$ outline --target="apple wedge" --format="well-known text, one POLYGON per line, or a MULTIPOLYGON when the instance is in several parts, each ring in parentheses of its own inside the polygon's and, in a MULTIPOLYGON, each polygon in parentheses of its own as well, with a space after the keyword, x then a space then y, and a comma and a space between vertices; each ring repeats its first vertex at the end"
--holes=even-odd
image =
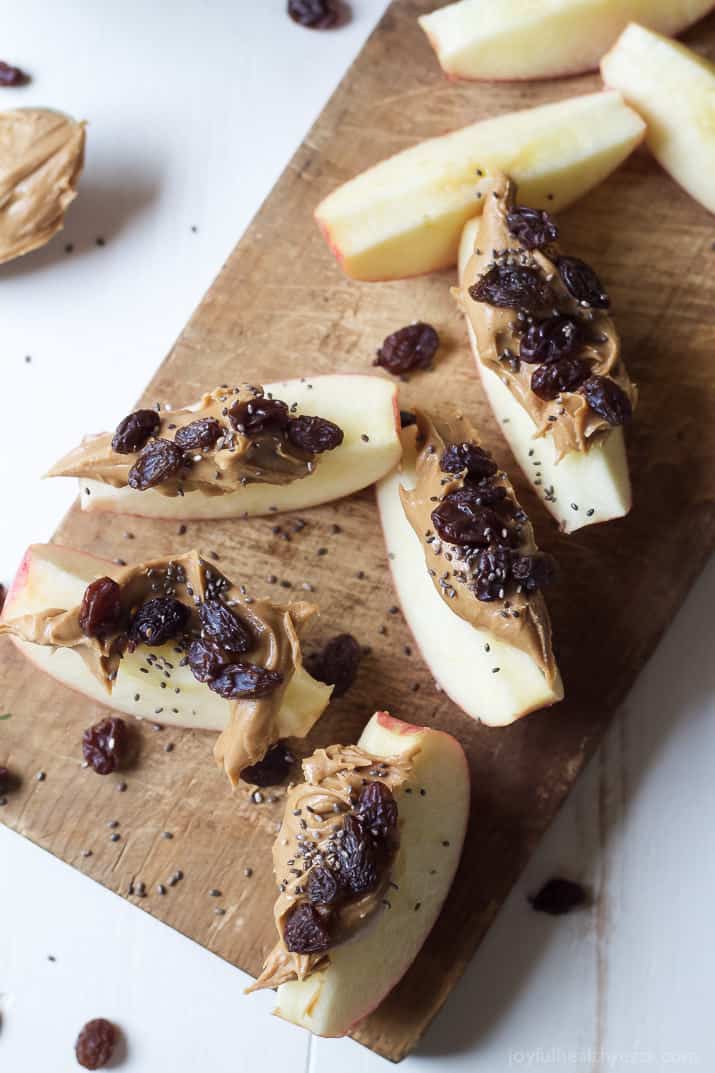
POLYGON ((568 206, 606 178, 625 159, 644 136, 645 124, 624 102, 620 94, 601 92, 491 118, 422 142, 378 164, 338 188, 320 203, 314 216, 346 275, 359 280, 386 280, 412 276, 456 265, 463 224, 480 213, 494 173, 503 171, 513 175, 529 205, 556 210, 568 206))
POLYGON ((284 983, 277 989, 277 1015, 322 1036, 335 1037, 344 1035, 376 1007, 408 970, 436 921, 456 873, 467 827, 470 795, 469 773, 464 751, 455 738, 443 732, 402 722, 385 712, 377 712, 367 724, 357 746, 376 757, 410 756, 412 768, 406 784, 396 793, 400 842, 390 875, 395 885, 390 891, 388 908, 350 941, 330 950, 328 965, 303 980, 284 983))
POLYGON ((400 496, 400 488, 411 489, 416 485, 417 427, 411 426, 402 431, 403 453, 401 466, 378 483, 377 500, 394 583, 405 618, 424 659, 439 685, 464 712, 489 726, 504 726, 537 709, 554 704, 563 698, 563 687, 558 670, 551 685, 528 653, 498 637, 491 630, 478 628, 458 616, 438 594, 428 571, 422 546, 406 515, 400 496))
POLYGON ((538 4, 530 0, 458 0, 418 19, 436 53, 443 70, 452 78, 500 81, 562 77, 596 69, 603 55, 630 21, 637 21, 668 35, 678 34, 714 8, 713 0, 539 0, 538 4))
POLYGON ((630 24, 601 63, 602 78, 610 86, 618 89, 647 122, 646 141, 655 158, 687 192, 711 212, 715 213, 715 65, 684 46, 640 25, 630 24))
MULTIPOLYGON (((465 317, 471 347, 486 396, 517 463, 536 493, 564 532, 571 533, 587 525, 595 524, 626 515, 631 508, 631 486, 623 430, 619 426, 585 452, 570 452, 558 461, 556 448, 550 435, 536 439, 537 427, 531 416, 494 371, 481 361, 475 333, 469 318, 465 317)), ((477 244, 478 219, 465 225, 460 248, 459 263, 460 285, 463 290, 473 281, 466 279, 465 274, 477 244)))
MULTIPOLYGON (((110 695, 77 650, 30 642, 11 634, 12 640, 36 667, 100 704, 135 717, 163 724, 222 732, 228 725, 234 705, 195 679, 188 666, 182 666, 175 653, 175 642, 150 648, 156 658, 151 664, 146 660, 147 649, 142 646, 124 654, 110 695), (171 689, 162 688, 164 660, 171 666, 171 689)), ((12 630, 13 623, 27 616, 77 607, 81 602, 87 585, 99 576, 120 577, 124 569, 102 558, 59 545, 32 545, 27 551, 6 598, 0 624, 12 630)), ((331 688, 316 680, 300 664, 285 688, 278 716, 278 737, 304 736, 321 715, 330 700, 331 688)))
MULTIPOLYGON (((310 474, 285 484, 251 483, 228 493, 208 495, 198 489, 187 491, 181 496, 166 496, 153 488, 140 492, 125 484, 118 486, 80 476, 80 502, 84 510, 181 520, 225 518, 303 509, 347 496, 373 483, 391 469, 399 458, 397 391, 395 385, 382 377, 356 374, 335 374, 283 381, 265 385, 265 392, 287 403, 294 415, 317 415, 338 425, 343 433, 342 444, 318 456, 315 468, 310 474)), ((50 476, 73 474, 73 458, 92 447, 94 440, 89 440, 50 470, 50 476)), ((103 451, 107 435, 97 438, 103 451)), ((161 416, 171 418, 172 412, 168 411, 161 416)))

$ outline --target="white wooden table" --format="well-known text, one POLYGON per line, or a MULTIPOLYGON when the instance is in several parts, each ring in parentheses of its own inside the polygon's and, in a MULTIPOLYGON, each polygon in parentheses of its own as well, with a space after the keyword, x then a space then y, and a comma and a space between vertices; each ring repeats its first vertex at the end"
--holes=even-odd
MULTIPOLYGON (((385 6, 383 0, 354 0, 353 24, 328 36, 300 30, 284 17, 284 0, 65 0, 0 0, 1 58, 29 68, 34 83, 23 91, 0 90, 0 108, 47 104, 89 119, 87 170, 65 234, 40 253, 0 269, 1 372, 0 475, 5 492, 0 519, 0 575, 7 582, 27 542, 46 539, 74 493, 68 482, 39 482, 42 471, 85 431, 109 427, 126 411, 168 348, 385 6)), ((715 857, 715 805, 712 628, 715 568, 704 575, 637 685, 600 753, 585 774, 420 1050, 404 1064, 406 1073, 505 1073, 510 1069, 649 1070, 715 1069, 713 1020, 715 857), (597 895, 593 910, 554 920, 530 911, 525 896, 555 872, 591 882, 597 895)), ((270 1016, 271 994, 243 998, 244 975, 13 834, 0 827, 0 1069, 5 1073, 62 1073, 76 1069, 72 1047, 78 1028, 90 1017, 105 1016, 121 1024, 128 1040, 125 1073, 224 1073, 278 1067, 315 1073, 372 1073, 388 1064, 348 1040, 318 1041, 270 1016)))

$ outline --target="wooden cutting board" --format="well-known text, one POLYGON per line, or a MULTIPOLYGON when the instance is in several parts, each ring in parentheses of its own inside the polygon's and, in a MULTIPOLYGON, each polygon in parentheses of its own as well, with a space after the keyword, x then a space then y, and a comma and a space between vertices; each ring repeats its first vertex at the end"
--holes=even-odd
MULTIPOLYGON (((315 643, 347 628, 370 648, 353 691, 331 706, 302 752, 333 741, 354 741, 372 711, 382 706, 401 718, 446 729, 458 737, 469 754, 473 783, 472 817, 460 871, 443 914, 410 973, 354 1036, 380 1054, 397 1061, 412 1049, 456 982, 523 866, 696 577, 713 545, 713 403, 715 336, 715 231, 712 218, 669 179, 643 150, 560 221, 565 248, 593 263, 608 285, 631 373, 641 388, 641 403, 628 440, 635 504, 630 518, 563 538, 516 474, 517 491, 535 521, 539 542, 561 561, 561 583, 548 595, 567 700, 501 731, 481 728, 436 690, 399 614, 389 613, 394 599, 372 490, 304 514, 306 528, 292 532, 293 517, 189 525, 184 536, 173 523, 85 515, 73 508, 55 536, 62 543, 131 561, 197 547, 256 592, 285 598, 289 591, 265 580, 272 573, 291 584, 297 597, 310 581, 323 612, 315 643)), ((433 371, 417 375, 401 388, 403 405, 459 402, 503 464, 511 464, 482 395, 460 317, 449 294, 453 272, 388 284, 355 284, 343 278, 313 224, 312 210, 323 195, 359 170, 420 139, 484 117, 596 89, 596 76, 529 85, 450 84, 442 75, 414 16, 433 7, 432 0, 395 0, 158 371, 141 402, 183 404, 219 383, 338 371, 369 371, 375 349, 386 334, 419 317, 437 326, 444 342, 433 371)), ((273 942, 270 848, 282 800, 252 803, 243 790, 233 795, 211 761, 211 735, 140 726, 140 760, 127 772, 103 778, 81 767, 80 732, 103 714, 99 707, 35 672, 4 639, 0 648, 3 681, 0 761, 23 773, 24 783, 2 811, 3 822, 125 897, 132 881, 143 881, 148 894, 136 904, 252 974, 273 942), (184 876, 163 897, 153 890, 179 868, 184 876), (115 842, 106 824, 119 819, 115 842)), ((702 51, 715 51, 715 17, 686 35, 702 51)))

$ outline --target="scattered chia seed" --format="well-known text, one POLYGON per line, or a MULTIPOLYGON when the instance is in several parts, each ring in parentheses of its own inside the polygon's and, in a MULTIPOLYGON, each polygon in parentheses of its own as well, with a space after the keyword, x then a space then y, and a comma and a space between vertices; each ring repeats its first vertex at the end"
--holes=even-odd
POLYGON ((184 524, 179 525, 179 526, 177 531, 178 535, 182 536, 186 534, 187 530, 187 526, 184 524))
POLYGON ((174 837, 172 832, 168 831, 163 831, 161 835, 162 839, 170 840, 174 837))
POLYGON ((120 840, 121 836, 118 832, 115 832, 111 834, 110 839, 111 842, 116 842, 120 840))
POLYGON ((172 752, 174 749, 174 743, 170 742, 167 742, 164 746, 164 750, 167 754, 168 753, 172 752))
POLYGON ((213 911, 215 916, 221 916, 225 915, 226 911, 223 907, 219 906, 215 907, 213 911))
POLYGON ((160 895, 165 895, 167 891, 165 885, 161 883, 158 883, 155 888, 157 893, 160 895))
POLYGON ((96 246, 101 247, 105 246, 105 239, 100 236, 96 238, 96 246))
POLYGON ((92 856, 93 852, 91 849, 84 849, 81 854, 83 858, 88 858, 92 856))
POLYGON ((35 776, 36 780, 36 781, 41 782, 45 781, 46 777, 46 773, 43 771, 38 771, 35 776))
POLYGON ((107 827, 111 829, 116 829, 119 825, 119 821, 115 819, 114 819, 107 822, 107 827))
POLYGON ((211 888, 208 893, 210 897, 221 897, 221 891, 215 888, 211 888))
POLYGON ((246 878, 250 878, 253 874, 253 869, 250 867, 245 867, 243 873, 246 878))
POLYGON ((331 532, 335 535, 340 534, 342 531, 340 525, 333 523, 331 526, 331 532))
POLYGON ((328 554, 328 549, 325 547, 320 547, 322 548, 318 548, 317 553, 318 556, 324 556, 328 554))
POLYGON ((395 604, 388 609, 388 613, 391 615, 395 615, 399 613, 399 609, 395 604))

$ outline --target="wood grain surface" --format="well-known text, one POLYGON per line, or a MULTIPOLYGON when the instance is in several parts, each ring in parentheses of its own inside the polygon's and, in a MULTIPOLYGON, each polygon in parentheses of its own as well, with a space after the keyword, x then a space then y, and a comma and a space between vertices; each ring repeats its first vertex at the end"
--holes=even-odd
MULTIPOLYGON (((258 593, 284 598, 289 591, 265 580, 274 573, 301 595, 301 582, 310 582, 323 612, 314 644, 348 628, 370 649, 353 690, 331 706, 301 751, 334 741, 354 741, 373 709, 386 707, 399 717, 449 730, 467 749, 473 781, 472 816, 462 864, 444 913, 408 975, 354 1036, 380 1054, 397 1061, 411 1050, 455 983, 520 871, 713 547, 713 383, 715 260, 713 220, 640 150, 602 186, 560 218, 564 248, 592 262, 608 286, 631 374, 640 386, 641 402, 628 439, 635 505, 629 518, 564 538, 513 468, 518 495, 532 515, 540 544, 558 557, 562 578, 548 597, 567 700, 501 731, 485 729, 464 715, 435 687, 418 653, 404 651, 411 640, 401 616, 390 612, 394 599, 372 490, 303 514, 307 527, 292 533, 290 518, 191 524, 182 536, 176 524, 69 512, 54 538, 62 543, 131 561, 195 548, 219 555, 219 566, 258 593)), ((402 403, 436 407, 458 400, 504 466, 511 462, 481 392, 460 317, 449 294, 453 272, 387 284, 355 284, 342 277, 312 221, 312 208, 335 185, 401 147, 476 119, 593 90, 596 76, 525 85, 451 84, 443 77, 415 18, 434 3, 395 0, 277 184, 141 399, 185 404, 217 383, 266 380, 319 372, 368 370, 376 347, 387 333, 417 318, 434 323, 445 341, 434 368, 402 385, 402 403)), ((139 758, 128 772, 102 778, 81 767, 80 732, 103 713, 99 707, 35 672, 4 639, 0 647, 5 719, 0 725, 0 761, 23 773, 23 784, 1 813, 6 824, 125 897, 133 880, 145 882, 147 893, 137 905, 254 975, 273 941, 270 847, 281 812, 281 799, 254 804, 242 789, 233 795, 211 760, 211 735, 138 726, 139 758), (179 868, 184 876, 162 896, 154 889, 179 868), (112 843, 107 823, 116 818, 120 839, 112 843)), ((715 17, 688 33, 686 40, 711 56, 715 50, 715 17)))

